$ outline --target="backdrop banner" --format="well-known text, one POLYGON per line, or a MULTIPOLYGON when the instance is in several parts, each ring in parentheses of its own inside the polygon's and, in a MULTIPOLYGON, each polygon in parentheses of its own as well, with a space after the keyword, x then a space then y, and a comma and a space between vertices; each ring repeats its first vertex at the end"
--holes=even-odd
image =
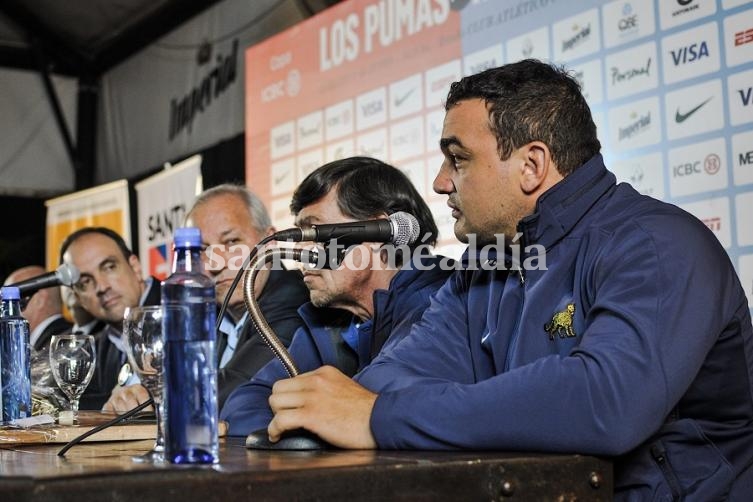
POLYGON ((733 260, 753 306, 753 4, 753 0, 479 0, 351 0, 339 4, 245 51, 247 184, 267 202, 276 226, 285 227, 290 221, 288 206, 293 190, 311 170, 328 161, 354 155, 366 155, 385 160, 404 170, 427 200, 439 227, 442 248, 451 254, 462 248, 453 237, 453 221, 444 198, 432 193, 432 181, 443 160, 438 146, 444 119, 443 102, 450 84, 463 76, 528 57, 564 65, 576 77, 593 112, 607 167, 642 193, 677 204, 703 221, 715 234, 733 260))
POLYGON ((47 209, 46 226, 46 261, 48 270, 54 270, 58 265, 60 246, 65 238, 75 230, 89 226, 99 226, 109 228, 121 235, 127 244, 131 247, 131 227, 130 210, 127 180, 120 180, 44 201, 47 209))
POLYGON ((202 159, 200 155, 195 155, 179 163, 136 184, 137 200, 137 229, 141 262, 145 277, 151 275, 161 280, 167 277, 170 272, 172 249, 172 239, 175 229, 183 225, 186 213, 196 197, 202 190, 202 181, 200 169, 202 159))

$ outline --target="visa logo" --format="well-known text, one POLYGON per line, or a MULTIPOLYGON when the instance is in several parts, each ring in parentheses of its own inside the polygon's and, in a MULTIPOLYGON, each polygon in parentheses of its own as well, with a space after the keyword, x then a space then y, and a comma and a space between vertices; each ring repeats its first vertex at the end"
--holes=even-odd
POLYGON ((751 99, 753 96, 753 87, 748 87, 747 90, 738 89, 738 91, 737 91, 741 98, 743 105, 746 106, 750 105, 751 101, 751 99))
POLYGON ((709 50, 705 40, 699 44, 695 43, 676 50, 671 50, 671 56, 675 66, 682 64, 690 63, 705 57, 709 57, 709 50))

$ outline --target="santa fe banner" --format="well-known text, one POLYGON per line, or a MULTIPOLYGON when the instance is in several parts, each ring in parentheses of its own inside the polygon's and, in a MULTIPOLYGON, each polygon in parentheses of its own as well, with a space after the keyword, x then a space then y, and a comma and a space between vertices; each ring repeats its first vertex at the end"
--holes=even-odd
POLYGON ((699 218, 713 231, 734 262, 753 306, 753 0, 441 0, 351 0, 341 3, 253 47, 246 50, 246 183, 267 202, 274 222, 280 228, 289 225, 288 205, 293 190, 311 170, 326 162, 356 154, 380 158, 405 171, 424 196, 437 221, 443 246, 454 244, 453 223, 445 198, 434 195, 430 185, 442 161, 438 145, 444 117, 443 103, 450 83, 465 75, 526 58, 535 58, 566 66, 579 81, 593 113, 607 167, 640 192, 679 205, 699 218))
POLYGON ((123 237, 127 244, 131 246, 131 236, 130 211, 128 191, 128 183, 125 179, 44 201, 47 208, 46 225, 46 261, 48 270, 54 270, 58 265, 60 246, 65 238, 75 230, 89 226, 105 227, 113 230, 123 237))
POLYGON ((161 280, 169 276, 172 245, 172 239, 175 229, 183 225, 186 213, 196 197, 202 190, 202 181, 200 169, 202 159, 200 155, 195 155, 175 165, 136 184, 138 215, 138 234, 141 262, 145 276, 151 275, 161 280))

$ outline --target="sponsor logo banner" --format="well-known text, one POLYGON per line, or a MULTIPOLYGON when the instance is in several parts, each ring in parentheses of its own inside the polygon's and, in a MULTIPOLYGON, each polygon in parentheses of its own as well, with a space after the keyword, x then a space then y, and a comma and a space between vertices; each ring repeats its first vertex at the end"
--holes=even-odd
POLYGON ((657 97, 651 97, 639 101, 633 102, 623 106, 610 108, 608 112, 608 121, 610 144, 614 149, 619 151, 644 147, 661 142, 661 129, 659 113, 659 102, 657 97))
POLYGON ((603 102, 602 79, 602 64, 599 58, 577 65, 571 65, 572 73, 581 85, 583 95, 591 106, 603 102))
POLYGON ((717 9, 716 1, 702 0, 661 0, 657 2, 659 6, 661 28, 664 30, 709 16, 715 13, 717 9))
POLYGON ((554 44, 554 60, 559 61, 569 61, 597 52, 600 48, 600 36, 599 17, 597 9, 591 9, 554 24, 552 29, 554 44))
MULTIPOLYGON (((732 135, 732 161, 734 177, 734 181, 736 185, 753 184, 753 131, 750 131, 732 135)), ((750 222, 750 216, 745 220, 750 222)))
POLYGON ((648 90, 656 88, 658 84, 657 51, 655 42, 651 42, 623 51, 612 54, 606 58, 605 69, 605 77, 607 85, 607 95, 611 100, 639 93, 648 90))
POLYGON ((491 68, 497 67, 503 64, 502 44, 495 44, 486 48, 467 54, 463 59, 463 75, 472 75, 491 68))
POLYGON ((715 198, 707 199, 692 203, 681 204, 680 207, 692 214, 702 221, 716 236, 725 249, 729 249, 732 246, 729 201, 728 197, 715 198))
POLYGON ((654 6, 652 0, 618 0, 605 4, 602 8, 604 31, 604 43, 607 48, 613 47, 645 37, 655 32, 654 6))
POLYGON ((718 28, 716 23, 712 22, 698 27, 694 27, 690 29, 662 39, 663 65, 663 75, 665 84, 669 84, 718 71, 720 67, 720 57, 718 39, 718 28))
POLYGON ((612 163, 611 168, 620 182, 626 182, 630 184, 639 192, 645 195, 660 199, 664 198, 665 194, 664 185, 664 172, 663 168, 664 164, 661 153, 657 152, 642 156, 634 157, 612 163))
POLYGON ((753 192, 748 192, 737 195, 735 199, 737 228, 737 242, 738 246, 753 246, 753 225, 750 224, 750 215, 753 214, 753 192))
POLYGON ((512 62, 529 58, 538 59, 544 61, 551 59, 550 48, 550 37, 548 25, 540 28, 520 36, 509 39, 506 43, 506 53, 508 62, 512 62))
POLYGON ((739 125, 753 122, 753 70, 749 70, 729 76, 727 80, 728 88, 728 92, 727 96, 729 107, 730 125, 739 125))
POLYGON ((668 93, 665 97, 665 108, 668 139, 672 140, 699 134, 710 131, 721 129, 724 125, 721 80, 715 79, 704 83, 684 88, 668 93))
POLYGON ((683 196, 726 188, 728 184, 728 178, 726 156, 726 143, 723 137, 712 140, 672 149, 668 153, 670 192, 673 197, 683 196))

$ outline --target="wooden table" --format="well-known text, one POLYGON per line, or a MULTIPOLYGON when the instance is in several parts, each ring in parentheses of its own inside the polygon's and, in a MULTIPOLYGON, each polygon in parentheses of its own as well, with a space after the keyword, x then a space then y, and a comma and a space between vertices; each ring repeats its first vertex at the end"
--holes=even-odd
POLYGON ((221 439, 220 465, 202 467, 135 464, 130 457, 148 451, 154 442, 148 440, 90 443, 81 444, 70 450, 65 459, 55 456, 61 445, 0 445, 0 501, 69 501, 73 502, 108 501, 168 502, 172 500, 233 501, 286 500, 532 500, 610 500, 612 496, 611 463, 597 458, 574 455, 543 455, 491 452, 326 451, 316 452, 276 452, 247 450, 242 437, 221 439))

